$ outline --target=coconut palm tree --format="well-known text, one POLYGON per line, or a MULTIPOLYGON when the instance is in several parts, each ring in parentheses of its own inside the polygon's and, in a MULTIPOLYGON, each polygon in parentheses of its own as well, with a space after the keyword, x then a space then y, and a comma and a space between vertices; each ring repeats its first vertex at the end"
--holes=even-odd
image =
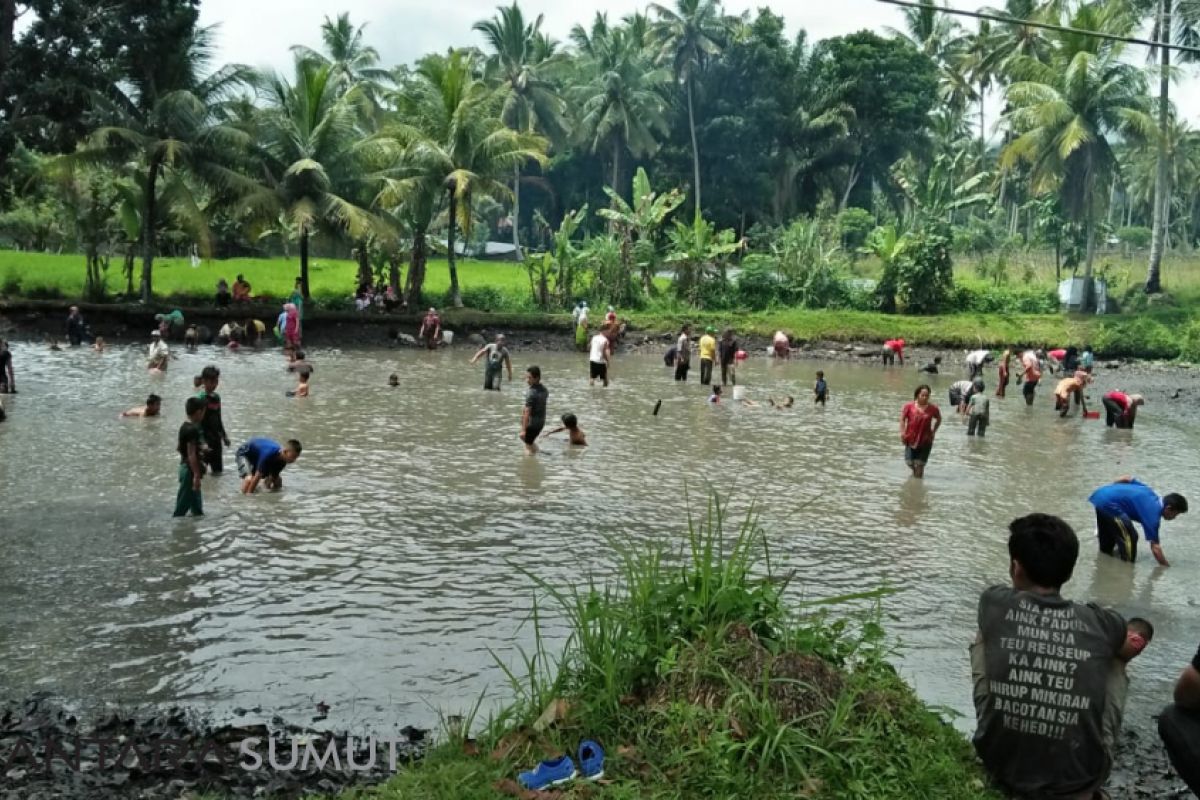
POLYGON ((701 190, 700 159, 695 127, 694 98, 697 76, 708 59, 720 53, 727 32, 718 0, 675 0, 674 9, 655 3, 650 7, 659 19, 652 32, 652 41, 658 48, 659 63, 671 65, 675 81, 684 84, 693 157, 695 216, 701 216, 701 190))
MULTIPOLYGON (((1152 237, 1145 290, 1148 294, 1161 292, 1161 262, 1166 243, 1171 200, 1171 155, 1168 151, 1169 136, 1158 135, 1156 139, 1158 146, 1152 227, 1152 237)), ((1138 4, 1142 9, 1153 13, 1152 39, 1161 45, 1172 44, 1196 44, 1200 39, 1200 2, 1196 0, 1141 0, 1138 4)), ((1171 111, 1169 96, 1171 73, 1171 49, 1161 46, 1151 50, 1150 59, 1158 57, 1160 61, 1157 118, 1157 130, 1169 132, 1171 111)), ((1195 61, 1195 55, 1183 50, 1178 57, 1183 61, 1195 61)))
MULTIPOLYGON (((1036 194, 1058 193, 1065 219, 1085 227, 1086 237, 1085 277, 1092 278, 1096 221, 1108 199, 1109 180, 1118 168, 1111 141, 1118 135, 1141 137, 1153 128, 1153 120, 1148 116, 1145 79, 1139 69, 1122 60, 1123 50, 1121 43, 1098 39, 1076 32, 1055 32, 1052 37, 1050 54, 1047 64, 1029 56, 1014 62, 1014 74, 1021 78, 1009 86, 1005 95, 1011 110, 1004 117, 1015 136, 1001 152, 1001 167, 1009 168, 1022 161, 1030 166, 1031 190, 1036 194)), ((1132 21, 1118 6, 1080 6, 1066 22, 1073 28, 1086 31, 1129 32, 1132 21)))
MULTIPOLYGON (((519 6, 515 1, 511 7, 500 7, 494 18, 476 23, 473 29, 483 34, 492 52, 485 65, 485 80, 504 91, 504 98, 501 119, 512 130, 526 134, 541 133, 555 143, 565 140, 568 127, 565 102, 552 81, 552 71, 563 62, 554 54, 554 44, 539 31, 544 17, 540 15, 531 23, 526 23, 519 6)), ((521 261, 523 256, 519 238, 521 164, 516 164, 513 177, 512 232, 516 260, 521 261)))
POLYGON ((354 200, 367 176, 365 168, 376 142, 363 138, 359 125, 362 96, 355 87, 343 93, 334 66, 297 57, 293 83, 277 75, 262 82, 267 106, 262 123, 262 138, 258 150, 265 176, 262 189, 251 197, 247 204, 258 217, 282 221, 297 231, 300 254, 300 275, 304 298, 309 298, 309 243, 312 235, 322 230, 345 232, 357 238, 380 225, 379 220, 354 200))
POLYGON ((947 50, 954 46, 960 32, 958 23, 948 14, 932 0, 919 0, 917 8, 906 7, 901 9, 904 18, 905 30, 888 29, 890 33, 910 40, 920 51, 940 64, 946 60, 947 50))
MULTIPOLYGON (((381 83, 389 82, 391 75, 387 70, 379 68, 380 56, 376 49, 363 43, 366 25, 355 26, 351 23, 349 14, 344 12, 338 15, 336 19, 325 18, 320 29, 325 52, 320 52, 301 45, 292 47, 293 54, 300 59, 331 67, 332 78, 343 93, 356 85, 373 90, 381 83)), ((374 96, 374 90, 367 93, 374 96)))
POLYGON ((448 56, 430 55, 420 61, 411 81, 396 95, 400 120, 380 135, 396 149, 393 163, 380 174, 386 185, 381 200, 413 204, 409 216, 424 222, 426 208, 431 212, 439 195, 446 198, 451 301, 456 308, 462 306, 456 263, 455 229, 469 230, 473 198, 484 195, 511 201, 511 192, 504 183, 510 174, 529 161, 546 162, 546 139, 531 134, 518 132, 506 127, 499 117, 503 100, 476 76, 474 59, 468 51, 454 50, 448 56))
POLYGON ((104 165, 129 175, 137 186, 141 201, 139 241, 142 253, 140 292, 142 302, 151 302, 153 261, 158 252, 157 232, 164 215, 169 213, 207 249, 208 233, 198 191, 250 192, 256 185, 229 164, 249 143, 249 136, 223 120, 221 105, 250 78, 248 68, 233 64, 207 74, 213 51, 211 29, 198 29, 181 49, 164 51, 147 74, 132 75, 96 98, 96 114, 108 123, 97 129, 71 158, 77 162, 104 165))
POLYGON ((669 130, 664 114, 664 102, 659 90, 669 79, 668 73, 654 67, 639 45, 635 28, 610 27, 605 16, 598 13, 589 32, 577 25, 571 32, 571 37, 581 55, 581 71, 585 78, 572 92, 580 113, 577 134, 592 153, 610 149, 612 156, 612 177, 610 188, 619 192, 621 160, 626 152, 636 157, 648 157, 658 150, 658 137, 667 135, 669 130))

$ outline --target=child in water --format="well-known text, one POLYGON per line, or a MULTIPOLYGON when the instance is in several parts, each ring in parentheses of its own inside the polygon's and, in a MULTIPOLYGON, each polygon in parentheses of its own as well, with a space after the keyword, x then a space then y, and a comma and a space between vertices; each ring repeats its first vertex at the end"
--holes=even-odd
POLYGON ((562 425, 555 429, 542 434, 542 438, 565 431, 568 432, 569 444, 573 446, 588 446, 584 432, 578 427, 578 423, 576 415, 568 413, 562 415, 561 419, 562 425))
POLYGON ((393 388, 399 388, 399 378, 397 373, 392 373, 389 377, 388 381, 388 385, 393 388))
POLYGON ((122 412, 121 417, 152 417, 159 416, 161 408, 161 398, 156 394, 150 394, 147 399, 145 405, 132 408, 122 412))
POLYGON ((794 398, 787 395, 785 399, 777 401, 773 398, 769 397, 768 402, 769 405, 777 410, 783 410, 792 408, 794 404, 794 398))
POLYGON ((712 390, 712 394, 708 400, 709 404, 719 404, 721 401, 721 386, 714 386, 712 390))
POLYGON ((308 382, 310 373, 302 371, 298 373, 298 378, 299 382, 296 390, 286 392, 288 397, 309 397, 309 386, 308 382))
POLYGON ((104 352, 105 348, 105 340, 101 337, 96 337, 92 348, 94 352, 104 352))
POLYGON ((816 382, 814 386, 814 403, 825 407, 828 396, 828 388, 823 371, 816 371, 816 382))

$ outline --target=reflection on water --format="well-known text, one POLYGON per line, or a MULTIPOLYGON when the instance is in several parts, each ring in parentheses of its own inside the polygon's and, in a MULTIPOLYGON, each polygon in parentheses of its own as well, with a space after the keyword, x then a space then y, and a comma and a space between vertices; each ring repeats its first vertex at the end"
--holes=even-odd
MULTIPOLYGON (((1192 599, 1200 545, 1188 516, 1165 526, 1165 548, 1176 567, 1156 570, 1148 559, 1134 569, 1094 554, 1090 490, 1120 474, 1134 472, 1164 492, 1194 487, 1198 430, 1143 414, 1135 434, 1107 432, 1101 422, 1057 419, 1046 392, 1032 411, 1018 397, 995 401, 987 440, 968 440, 962 423, 948 412, 924 482, 909 479, 897 433, 899 408, 918 381, 914 373, 844 364, 752 362, 739 374, 754 399, 794 394, 792 411, 709 403, 696 383, 678 387, 656 356, 619 358, 611 388, 589 388, 582 356, 515 353, 518 382, 524 364, 539 363, 550 390, 549 423, 568 410, 577 414, 592 446, 582 451, 550 438, 536 459, 525 458, 518 438, 523 384, 486 394, 466 352, 316 352, 311 398, 285 398, 293 383, 277 354, 182 353, 164 377, 149 377, 139 350, 49 352, 20 344, 14 348, 22 394, 8 399, 9 421, 0 426, 0 664, 0 690, 18 694, 37 688, 128 701, 183 701, 223 711, 259 705, 305 721, 319 699, 333 704, 332 725, 430 721, 436 707, 463 707, 485 687, 505 691, 492 654, 510 661, 517 646, 529 646, 530 586, 521 568, 562 583, 611 564, 607 542, 679 541, 688 503, 714 486, 732 501, 734 516, 757 501, 780 571, 797 575, 792 590, 809 597, 854 592, 886 583, 900 590, 885 602, 892 632, 904 641, 901 671, 927 700, 971 714, 966 646, 974 634, 976 597, 985 584, 1007 580, 1006 524, 1031 509, 1060 514, 1076 526, 1085 547, 1068 595, 1095 599, 1155 623, 1156 641, 1133 665, 1132 719, 1154 712, 1200 637, 1192 599), (279 494, 242 498, 234 474, 205 479, 205 519, 173 520, 176 433, 193 375, 209 361, 220 366, 227 427, 238 441, 253 435, 300 438, 306 447, 279 494), (165 396, 163 419, 117 420, 117 414, 152 391, 165 396), (810 388, 817 368, 826 370, 834 396, 828 409, 812 406, 810 388), (400 389, 385 385, 393 370, 401 375, 400 389)), ((958 376, 939 376, 935 398, 958 376)))

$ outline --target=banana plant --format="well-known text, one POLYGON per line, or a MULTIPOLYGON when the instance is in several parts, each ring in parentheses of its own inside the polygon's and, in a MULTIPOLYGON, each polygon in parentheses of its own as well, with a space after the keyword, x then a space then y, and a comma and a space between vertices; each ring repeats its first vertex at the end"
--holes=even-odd
POLYGON ((669 233, 671 252, 665 260, 675 266, 675 290, 678 297, 694 305, 700 305, 705 285, 717 279, 722 283, 726 281, 725 266, 727 257, 741 248, 734 230, 728 229, 717 231, 713 225, 697 215, 690 226, 676 221, 674 229, 669 233))
POLYGON ((652 190, 649 178, 644 168, 639 167, 632 183, 632 204, 628 203, 614 191, 606 186, 604 190, 612 202, 612 207, 598 210, 598 214, 612 223, 612 227, 622 240, 622 263, 630 275, 635 265, 640 272, 643 291, 648 297, 653 292, 653 278, 659 262, 659 255, 655 237, 669 215, 683 203, 685 198, 682 192, 677 188, 661 194, 652 190))

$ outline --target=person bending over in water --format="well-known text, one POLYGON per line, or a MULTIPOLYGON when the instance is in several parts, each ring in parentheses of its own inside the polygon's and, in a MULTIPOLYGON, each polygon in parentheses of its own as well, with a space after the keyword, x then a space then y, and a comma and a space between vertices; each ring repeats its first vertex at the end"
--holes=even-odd
POLYGON ((777 410, 782 410, 791 409, 794 404, 794 398, 787 395, 785 399, 777 401, 773 397, 768 397, 768 404, 777 410))
POLYGON ((255 437, 240 446, 236 452, 236 459, 239 475, 243 479, 242 490, 244 494, 254 493, 260 482, 264 482, 269 491, 277 491, 282 488, 281 474, 288 464, 295 463, 302 451, 301 443, 295 439, 290 439, 282 446, 273 440, 262 437, 255 437))
POLYGON ((1126 394, 1118 390, 1114 390, 1104 395, 1101 400, 1106 412, 1106 427, 1122 429, 1133 429, 1136 418, 1137 409, 1145 403, 1144 396, 1137 394, 1126 394))
POLYGON ((942 360, 942 356, 938 356, 933 359, 931 363, 926 364, 919 368, 919 372, 930 374, 939 374, 939 371, 942 360))
POLYGON ((1103 745, 1111 758, 1115 757, 1116 745, 1123 719, 1130 681, 1126 671, 1127 664, 1134 658, 1141 654, 1154 637, 1154 628, 1150 622, 1142 618, 1127 619, 1125 643, 1110 664, 1107 686, 1102 732, 1103 745))
POLYGON ((161 398, 156 394, 150 394, 147 399, 144 405, 128 409, 121 414, 121 418, 134 417, 153 417, 160 416, 161 406, 161 398))
POLYGON ((570 445, 577 446, 588 446, 584 432, 578 427, 578 423, 576 415, 569 413, 562 415, 561 419, 562 425, 541 435, 544 438, 567 430, 570 445))
POLYGON ((1055 410, 1059 412, 1059 417, 1064 418, 1070 413, 1072 396, 1076 405, 1080 406, 1084 415, 1088 412, 1084 395, 1084 386, 1090 382, 1090 375, 1083 371, 1078 371, 1071 377, 1060 380, 1056 386, 1054 393, 1055 399, 1055 410))
POLYGON ((104 352, 106 348, 106 344, 104 338, 99 336, 95 338, 92 348, 94 352, 104 352))

